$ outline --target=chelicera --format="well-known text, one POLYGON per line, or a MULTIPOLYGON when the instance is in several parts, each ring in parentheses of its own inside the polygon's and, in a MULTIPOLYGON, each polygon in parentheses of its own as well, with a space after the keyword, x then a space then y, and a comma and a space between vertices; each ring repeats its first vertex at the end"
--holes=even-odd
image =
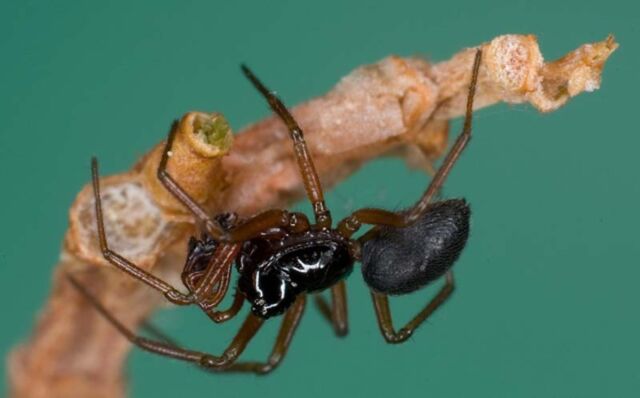
POLYGON ((69 277, 74 286, 131 342, 142 349, 161 355, 193 363, 210 370, 267 373, 279 365, 287 350, 305 309, 307 295, 330 289, 332 298, 330 304, 316 294, 318 306, 339 336, 347 334, 347 311, 345 279, 351 272, 356 261, 361 262, 364 280, 370 288, 380 330, 387 341, 394 344, 404 341, 451 295, 454 285, 451 269, 466 243, 469 231, 470 210, 465 200, 432 201, 470 139, 473 101, 481 58, 479 49, 476 54, 468 93, 466 114, 462 130, 422 197, 408 210, 397 212, 368 208, 356 211, 333 227, 331 215, 325 204, 322 188, 300 127, 280 100, 262 84, 248 68, 243 66, 243 71, 288 128, 305 189, 313 209, 314 223, 302 213, 273 209, 243 220, 231 212, 211 217, 167 174, 166 167, 177 125, 172 126, 157 173, 159 180, 193 215, 206 231, 201 239, 190 238, 182 280, 188 292, 184 293, 163 280, 138 267, 109 248, 103 222, 97 160, 92 159, 92 173, 99 241, 105 259, 119 269, 163 294, 171 302, 178 305, 196 304, 216 323, 227 321, 237 315, 245 302, 250 304, 251 310, 227 349, 220 355, 185 349, 167 340, 154 340, 136 335, 128 329, 76 280, 69 277), (387 296, 412 292, 443 276, 445 280, 443 287, 405 326, 396 331, 393 325, 387 296), (283 319, 272 353, 264 363, 236 361, 267 319, 281 315, 283 319), (239 276, 232 304, 226 310, 217 308, 228 291, 234 263, 239 276), (353 238, 364 224, 373 227, 359 238, 353 238))

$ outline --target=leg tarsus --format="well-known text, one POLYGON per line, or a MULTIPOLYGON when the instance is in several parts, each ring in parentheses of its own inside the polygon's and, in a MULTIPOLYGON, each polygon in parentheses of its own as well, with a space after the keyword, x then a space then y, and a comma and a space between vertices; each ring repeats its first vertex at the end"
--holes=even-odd
POLYGON ((482 52, 479 48, 476 53, 472 70, 472 74, 467 97, 466 110, 464 122, 462 130, 435 174, 424 194, 416 204, 407 212, 406 216, 408 222, 413 222, 417 219, 424 213, 434 197, 440 190, 454 165, 466 147, 471 138, 473 109, 473 104, 482 56, 482 52))
POLYGON ((221 356, 212 355, 204 352, 184 349, 164 341, 159 341, 143 337, 137 335, 123 324, 113 315, 78 281, 70 275, 67 275, 67 279, 80 294, 114 327, 126 338, 133 344, 146 351, 160 355, 193 363, 198 365, 206 369, 222 369, 232 364, 244 350, 249 342, 255 335, 262 325, 264 320, 251 314, 246 318, 239 331, 221 356))
POLYGON ((467 145, 471 137, 471 130, 473 111, 473 103, 482 55, 481 50, 477 50, 473 66, 472 75, 467 98, 465 119, 462 131, 457 138, 420 199, 406 212, 396 213, 378 209, 361 209, 356 211, 351 215, 340 221, 337 228, 340 234, 349 238, 364 224, 379 226, 403 227, 414 222, 424 214, 435 195, 439 192, 454 165, 467 145))
POLYGON ((174 198, 184 205, 205 228, 212 237, 218 240, 224 240, 226 233, 207 213, 170 175, 167 170, 167 165, 173 142, 179 126, 179 123, 176 119, 172 124, 168 135, 163 153, 157 169, 157 178, 174 198))
POLYGON ((271 353, 266 362, 236 362, 220 370, 227 372, 251 372, 259 375, 263 375, 271 372, 279 365, 286 354, 296 330, 303 315, 306 303, 306 297, 302 294, 285 314, 281 324, 280 329, 271 353))
POLYGON ((322 187, 310 153, 307 147, 302 130, 289 111, 279 98, 264 85, 246 65, 242 65, 241 68, 245 75, 268 102, 272 110, 278 115, 288 128, 294 148, 294 153, 307 195, 312 205, 315 217, 316 224, 323 228, 330 228, 332 223, 330 212, 325 204, 322 187))
POLYGON ((386 341, 393 344, 401 343, 407 340, 420 325, 444 303, 449 298, 455 287, 452 271, 448 271, 445 277, 445 283, 440 290, 418 314, 413 318, 403 327, 396 331, 393 325, 393 323, 387 295, 371 292, 378 323, 381 332, 386 341))
POLYGON ((212 320, 216 323, 222 323, 227 321, 231 319, 236 316, 242 307, 244 302, 245 298, 241 291, 237 289, 235 292, 233 301, 231 305, 228 309, 224 310, 215 310, 213 309, 205 310, 206 315, 212 320))
POLYGON ((91 163, 92 173, 92 182, 94 194, 97 228, 100 247, 104 258, 110 263, 116 267, 149 286, 163 293, 168 300, 177 305, 185 305, 193 303, 195 299, 190 295, 185 295, 178 290, 161 279, 146 271, 110 249, 107 240, 105 231, 100 189, 98 162, 94 156, 91 163))
POLYGON ((345 337, 348 333, 348 319, 345 281, 340 281, 331 288, 331 297, 332 295, 331 305, 319 294, 314 296, 316 306, 324 317, 332 326, 336 335, 339 337, 345 337))

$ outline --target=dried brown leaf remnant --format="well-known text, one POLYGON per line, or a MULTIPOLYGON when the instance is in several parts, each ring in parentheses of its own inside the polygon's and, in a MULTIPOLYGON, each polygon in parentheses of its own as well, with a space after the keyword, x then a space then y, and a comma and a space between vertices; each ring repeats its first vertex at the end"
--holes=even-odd
MULTIPOLYGON (((326 188, 334 185, 366 162, 381 155, 400 154, 413 163, 427 167, 445 151, 448 133, 448 120, 463 113, 474 50, 467 48, 445 62, 432 64, 420 59, 391 56, 375 64, 358 68, 345 77, 328 93, 294 108, 293 112, 304 130, 318 170, 326 188)), ((70 226, 65 239, 65 247, 54 276, 54 289, 31 338, 12 353, 9 359, 9 379, 13 397, 47 398, 64 397, 124 397, 125 389, 122 366, 129 348, 128 343, 64 282, 63 273, 73 272, 110 308, 127 324, 135 329, 162 300, 160 296, 105 264, 97 245, 92 193, 86 186, 79 194, 70 211, 70 226)), ((229 210, 248 215, 268 208, 283 207, 302 197, 303 191, 286 129, 278 119, 272 117, 249 127, 236 137, 232 148, 230 130, 221 115, 193 112, 183 117, 169 163, 169 173, 212 213, 229 210)), ((162 148, 160 143, 130 171, 102 179, 106 227, 111 247, 144 268, 169 279, 174 278, 183 264, 186 236, 194 231, 191 217, 160 185, 155 175, 162 148)), ((598 88, 604 63, 617 46, 612 36, 599 43, 586 44, 556 61, 545 64, 534 35, 504 35, 482 45, 483 58, 475 104, 477 109, 500 101, 512 103, 528 102, 541 111, 553 111, 578 93, 598 88)))

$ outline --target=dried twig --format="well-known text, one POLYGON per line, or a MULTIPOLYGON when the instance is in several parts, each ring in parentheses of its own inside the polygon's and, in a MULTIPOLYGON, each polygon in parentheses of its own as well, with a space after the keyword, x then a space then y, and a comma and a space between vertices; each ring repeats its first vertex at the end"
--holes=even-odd
MULTIPOLYGON (((389 57, 375 64, 359 68, 345 77, 327 94, 297 106, 293 112, 304 130, 324 185, 330 187, 373 158, 389 154, 400 155, 427 168, 446 148, 449 119, 462 114, 474 51, 467 48, 446 62, 434 64, 415 58, 389 57)), ((105 264, 97 245, 91 192, 87 186, 79 194, 70 211, 70 225, 61 259, 54 276, 54 288, 32 337, 9 357, 9 376, 13 397, 123 397, 125 392, 121 369, 130 345, 64 282, 63 273, 76 273, 91 290, 127 324, 134 328, 151 313, 161 300, 160 296, 105 264)), ((237 136, 228 156, 222 157, 231 147, 231 136, 223 117, 215 114, 191 113, 183 117, 168 169, 177 181, 212 212, 231 210, 246 215, 268 208, 285 206, 301 197, 303 192, 286 131, 282 123, 273 117, 251 126, 237 136)), ((103 196, 108 236, 112 247, 142 267, 169 278, 175 277, 183 261, 186 236, 194 232, 191 216, 159 185, 155 175, 161 149, 161 143, 128 172, 103 179, 103 196)), ((528 102, 543 112, 555 110, 573 96, 599 87, 602 67, 617 45, 612 37, 598 43, 585 45, 554 62, 544 63, 534 36, 504 35, 482 45, 484 55, 475 103, 477 109, 501 101, 512 103, 528 102)))

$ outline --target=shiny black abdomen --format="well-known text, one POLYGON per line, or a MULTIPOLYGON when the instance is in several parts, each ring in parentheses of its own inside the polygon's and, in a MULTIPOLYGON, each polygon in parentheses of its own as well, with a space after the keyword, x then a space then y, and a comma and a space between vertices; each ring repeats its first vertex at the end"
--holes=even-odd
POLYGON ((245 242, 236 263, 240 274, 238 287, 252 304, 252 311, 258 316, 266 318, 283 313, 295 300, 298 294, 305 292, 319 291, 331 286, 348 275, 352 271, 354 262, 345 239, 331 231, 313 231, 297 234, 289 234, 280 229, 273 229, 252 240, 245 242))
POLYGON ((404 228, 382 227, 379 234, 374 238, 365 242, 362 249, 362 271, 364 279, 368 286, 379 292, 389 294, 405 294, 416 290, 441 276, 452 266, 465 246, 469 232, 470 209, 464 200, 447 200, 432 204, 419 220, 404 228))

